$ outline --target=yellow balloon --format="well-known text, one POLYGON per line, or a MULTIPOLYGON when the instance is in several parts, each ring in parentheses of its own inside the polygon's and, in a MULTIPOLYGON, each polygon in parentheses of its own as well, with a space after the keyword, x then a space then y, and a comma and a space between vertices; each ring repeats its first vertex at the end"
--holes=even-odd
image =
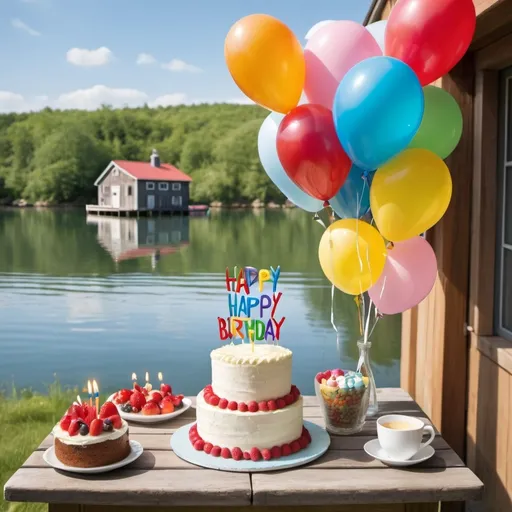
POLYGON ((383 237, 391 241, 403 241, 421 234, 437 223, 442 217, 448 208, 452 193, 452 180, 447 166, 439 156, 425 149, 409 149, 401 153, 382 167, 378 169, 373 178, 370 190, 370 203, 373 216, 376 224, 383 237))
POLYGON ((257 14, 243 17, 233 25, 228 34, 225 41, 225 59, 229 70, 234 80, 243 93, 258 104, 271 110, 285 114, 297 106, 303 90, 305 78, 305 61, 302 46, 291 30, 283 23, 272 16, 261 14, 257 14))
POLYGON ((322 269, 327 278, 339 289, 348 294, 357 295, 366 291, 373 286, 383 272, 387 253, 385 243, 382 237, 374 227, 364 221, 356 219, 343 219, 335 222, 329 226, 322 236, 319 247, 319 258, 322 269))

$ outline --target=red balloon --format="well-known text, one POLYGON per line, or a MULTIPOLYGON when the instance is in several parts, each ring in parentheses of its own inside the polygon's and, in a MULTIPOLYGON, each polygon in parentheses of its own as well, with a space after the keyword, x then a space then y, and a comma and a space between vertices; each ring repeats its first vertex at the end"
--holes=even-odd
POLYGON ((476 23, 476 15, 473 0, 399 0, 392 10, 387 25, 385 35, 385 55, 394 57, 406 63, 414 70, 423 86, 431 83, 447 73, 459 62, 466 52, 470 44, 475 31, 476 23))
POLYGON ((331 111, 321 105, 311 104, 305 104, 292 109, 284 118, 280 124, 277 136, 277 152, 282 165, 287 174, 294 183, 305 192, 314 197, 321 200, 329 200, 339 191, 346 179, 351 167, 352 163, 342 147, 337 136, 331 111))

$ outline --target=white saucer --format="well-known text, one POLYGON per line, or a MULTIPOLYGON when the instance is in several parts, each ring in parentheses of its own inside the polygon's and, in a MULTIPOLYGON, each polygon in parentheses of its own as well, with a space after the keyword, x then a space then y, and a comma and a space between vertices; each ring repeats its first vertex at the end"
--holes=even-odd
POLYGON ((235 461, 234 459, 224 459, 220 457, 214 457, 202 451, 195 450, 191 444, 188 436, 190 427, 196 422, 193 422, 178 429, 171 437, 171 446, 176 455, 182 459, 192 464, 203 467, 222 471, 237 472, 260 472, 273 471, 300 466, 309 463, 323 455, 327 450, 330 444, 330 436, 324 429, 319 426, 308 421, 304 421, 304 424, 310 433, 312 440, 308 446, 298 452, 285 457, 268 461, 262 460, 255 462, 248 460, 235 461))
POLYGON ((125 466, 131 463, 141 456, 143 452, 143 447, 138 441, 130 440, 131 453, 124 459, 116 463, 105 466, 89 468, 81 468, 68 466, 59 461, 55 454, 54 448, 53 446, 49 448, 44 452, 43 457, 44 461, 55 469, 69 472, 87 474, 92 474, 108 472, 125 466))
POLYGON ((435 453, 434 448, 430 445, 427 446, 419 450, 411 459, 405 460, 398 460, 390 458, 385 451, 381 447, 378 439, 375 439, 368 442, 364 445, 364 449, 367 454, 389 466, 405 467, 421 463, 431 458, 435 453))
MULTIPOLYGON (((192 405, 192 401, 187 398, 183 398, 182 407, 176 410, 172 413, 163 414, 157 415, 149 415, 147 416, 140 413, 128 413, 121 411, 121 405, 115 404, 121 417, 129 422, 150 424, 164 422, 174 418, 180 415, 186 411, 192 405)), ((113 401, 114 394, 108 398, 108 401, 113 401)))

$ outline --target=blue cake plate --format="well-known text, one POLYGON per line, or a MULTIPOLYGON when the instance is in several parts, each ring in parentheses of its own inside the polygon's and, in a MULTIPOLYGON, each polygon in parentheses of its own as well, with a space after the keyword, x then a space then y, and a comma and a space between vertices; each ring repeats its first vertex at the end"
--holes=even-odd
POLYGON ((261 460, 256 462, 249 460, 244 460, 236 461, 233 459, 224 459, 221 457, 214 457, 203 452, 195 450, 191 444, 189 438, 189 430, 195 422, 189 424, 182 427, 171 436, 171 446, 176 455, 182 459, 192 464, 203 467, 222 471, 237 472, 258 472, 275 471, 300 466, 313 461, 323 455, 327 450, 330 444, 330 436, 325 430, 317 425, 304 420, 304 424, 310 433, 312 440, 308 447, 296 453, 289 456, 267 461, 261 460))

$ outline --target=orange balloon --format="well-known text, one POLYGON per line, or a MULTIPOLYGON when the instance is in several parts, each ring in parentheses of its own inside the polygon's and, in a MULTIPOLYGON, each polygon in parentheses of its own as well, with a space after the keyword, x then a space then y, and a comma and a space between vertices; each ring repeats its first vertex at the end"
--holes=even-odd
POLYGON ((291 30, 283 23, 272 16, 261 14, 254 14, 241 19, 234 24, 226 37, 224 50, 226 63, 234 80, 243 93, 258 104, 271 110, 285 114, 297 106, 301 96, 305 80, 305 62, 302 46, 291 30))

